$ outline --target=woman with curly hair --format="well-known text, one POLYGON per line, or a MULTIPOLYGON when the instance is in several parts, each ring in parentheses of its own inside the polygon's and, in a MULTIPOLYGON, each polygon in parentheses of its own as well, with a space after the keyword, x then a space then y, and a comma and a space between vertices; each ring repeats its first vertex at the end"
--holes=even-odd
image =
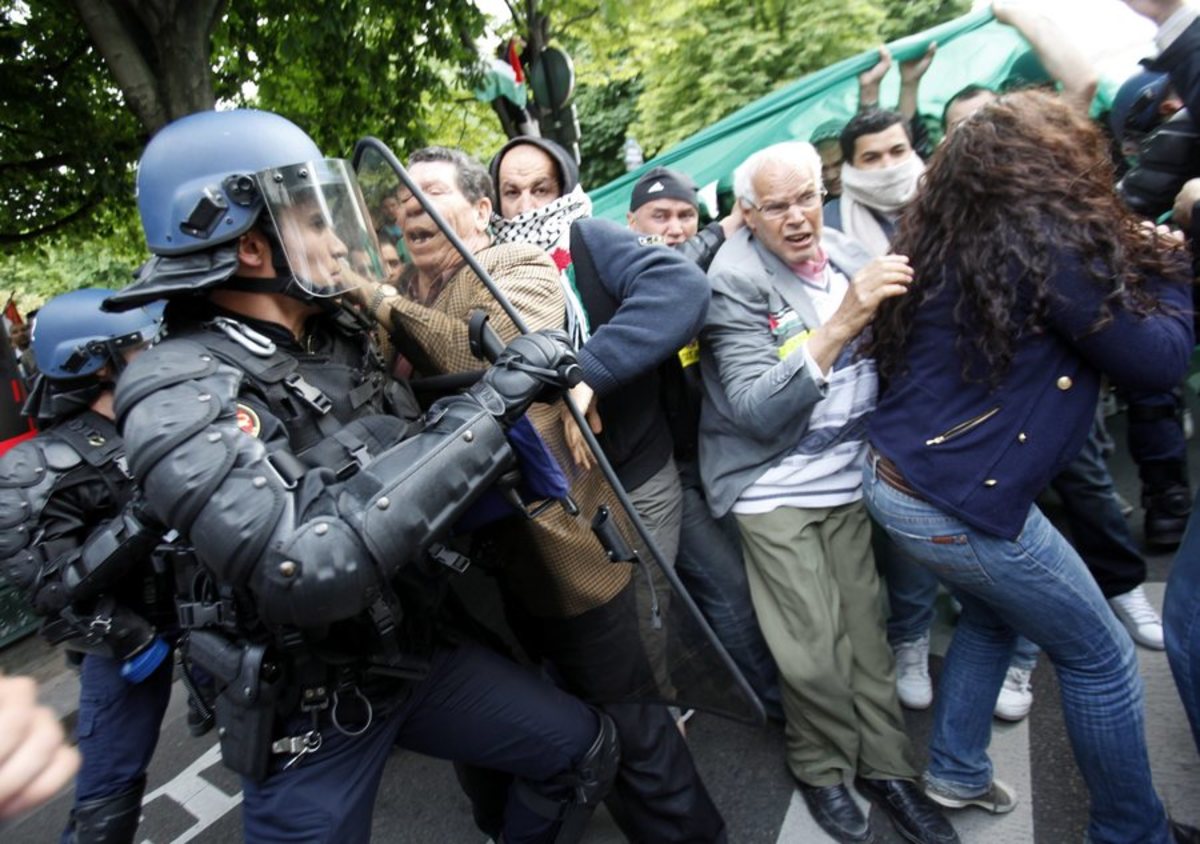
POLYGON ((1082 447, 1094 415, 1102 374, 1121 385, 1167 390, 1185 374, 1193 344, 1186 262, 1175 243, 1140 225, 1117 201, 1104 141, 1095 126, 1051 94, 1029 91, 1002 97, 959 125, 931 160, 924 185, 901 223, 895 250, 912 257, 915 279, 909 295, 889 300, 879 309, 865 353, 876 357, 882 384, 878 407, 870 420, 865 495, 868 508, 904 556, 929 569, 954 590, 964 608, 943 668, 925 786, 930 798, 947 807, 979 806, 996 813, 1012 810, 1017 796, 994 776, 988 754, 992 712, 1018 632, 1040 645, 1056 668, 1069 739, 1091 797, 1090 842, 1164 842, 1172 839, 1166 813, 1153 788, 1144 736, 1142 690, 1132 643, 1075 550, 1035 506, 1034 499, 1082 447))

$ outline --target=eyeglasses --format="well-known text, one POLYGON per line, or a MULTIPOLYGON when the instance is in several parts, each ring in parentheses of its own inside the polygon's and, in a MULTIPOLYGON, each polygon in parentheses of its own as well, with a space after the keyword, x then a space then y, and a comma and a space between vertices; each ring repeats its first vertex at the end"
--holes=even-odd
POLYGON ((782 219, 794 205, 804 210, 811 210, 820 206, 828 192, 823 187, 819 191, 814 189, 787 200, 780 200, 768 202, 760 206, 750 202, 750 206, 756 209, 765 219, 782 219))

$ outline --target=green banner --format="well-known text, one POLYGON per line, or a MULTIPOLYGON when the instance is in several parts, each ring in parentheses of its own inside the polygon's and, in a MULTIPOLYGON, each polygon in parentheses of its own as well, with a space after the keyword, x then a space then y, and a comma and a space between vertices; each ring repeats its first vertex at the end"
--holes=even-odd
MULTIPOLYGON (((848 121, 857 108, 857 75, 877 63, 878 50, 870 50, 808 75, 748 105, 645 163, 642 167, 590 192, 594 215, 623 222, 634 182, 650 167, 666 166, 688 173, 701 187, 716 181, 728 183, 733 170, 753 151, 784 140, 809 140, 814 129, 829 120, 848 121)), ((1013 28, 997 23, 987 8, 889 44, 895 63, 881 85, 880 100, 882 104, 895 104, 899 89, 898 63, 921 56, 931 42, 938 42, 937 54, 919 88, 919 113, 940 118, 947 100, 970 83, 998 89, 1014 82, 1035 83, 1047 80, 1044 72, 1028 45, 1013 28)), ((1110 102, 1113 84, 1103 83, 1097 99, 1110 102)))

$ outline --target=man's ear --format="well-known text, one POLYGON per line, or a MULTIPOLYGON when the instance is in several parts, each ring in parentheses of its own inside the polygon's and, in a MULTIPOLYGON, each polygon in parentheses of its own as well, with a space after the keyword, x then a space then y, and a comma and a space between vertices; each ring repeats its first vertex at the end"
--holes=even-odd
POLYGON ((636 219, 634 213, 630 211, 627 211, 627 227, 631 229, 635 229, 636 228, 634 224, 636 219))
POLYGON ((272 253, 270 244, 265 235, 257 229, 252 229, 239 237, 237 256, 239 264, 238 274, 249 277, 273 275, 272 253))
POLYGON ((490 226, 493 208, 491 199, 487 197, 483 197, 475 204, 478 231, 483 232, 490 226))

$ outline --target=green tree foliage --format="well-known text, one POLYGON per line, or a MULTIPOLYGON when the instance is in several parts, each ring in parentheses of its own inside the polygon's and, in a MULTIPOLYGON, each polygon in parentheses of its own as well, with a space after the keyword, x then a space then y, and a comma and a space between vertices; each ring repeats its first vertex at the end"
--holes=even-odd
MULTIPOLYGON (((544 0, 552 37, 563 43, 575 58, 579 82, 577 101, 584 132, 585 172, 618 176, 621 165, 618 145, 611 139, 629 134, 636 137, 650 157, 778 87, 860 51, 930 27, 968 11, 970 0, 749 0, 737 4, 722 0, 673 0, 636 4, 614 0, 594 5, 593 15, 578 0, 544 0), (619 125, 631 112, 626 96, 637 97, 635 116, 623 132, 619 125), (601 143, 593 143, 588 137, 593 125, 600 127, 601 143), (641 93, 621 90, 635 77, 641 93)), ((592 177, 585 184, 598 185, 606 180, 592 177)))
POLYGON ((943 22, 962 15, 971 9, 971 0, 883 0, 882 5, 887 16, 880 30, 880 41, 889 42, 913 33, 923 31, 943 22))
POLYGON ((252 106, 280 112, 304 127, 330 155, 349 155, 356 138, 368 133, 407 149, 442 129, 448 115, 428 106, 448 99, 458 76, 446 71, 473 59, 470 41, 482 31, 483 15, 470 3, 429 3, 425 0, 340 0, 318 4, 297 4, 281 0, 11 0, 0 0, 0 53, 5 83, 0 88, 0 244, 7 285, 17 280, 47 294, 84 285, 129 261, 109 284, 122 283, 140 256, 133 199, 133 166, 150 135, 168 120, 215 104, 252 106))
POLYGON ((138 120, 128 109, 70 5, 60 0, 36 1, 4 4, 0 19, 0 59, 4 80, 0 93, 0 244, 6 247, 41 236, 72 222, 80 232, 102 216, 99 209, 112 197, 119 203, 132 195, 129 167, 141 146, 138 120))
POLYGON ((216 35, 219 94, 236 102, 254 101, 261 107, 282 113, 306 129, 328 155, 349 156, 356 139, 369 133, 401 149, 425 143, 434 130, 428 103, 450 100, 463 92, 454 90, 456 77, 445 68, 472 64, 475 54, 470 42, 483 32, 484 17, 473 4, 462 2, 430 3, 425 0, 344 0, 321 3, 296 3, 289 0, 230 0, 228 13, 216 35), (256 94, 245 96, 252 85, 256 94))
POLYGON ((884 16, 879 4, 862 0, 750 0, 732 7, 719 0, 693 0, 668 25, 674 37, 651 44, 644 79, 645 87, 633 131, 649 155, 665 149, 753 100, 798 77, 877 44, 884 16))
POLYGON ((581 150, 582 159, 581 180, 585 187, 600 186, 625 173, 623 149, 629 126, 636 116, 636 106, 643 87, 640 78, 634 77, 603 83, 579 86, 575 101, 582 129, 581 150))

